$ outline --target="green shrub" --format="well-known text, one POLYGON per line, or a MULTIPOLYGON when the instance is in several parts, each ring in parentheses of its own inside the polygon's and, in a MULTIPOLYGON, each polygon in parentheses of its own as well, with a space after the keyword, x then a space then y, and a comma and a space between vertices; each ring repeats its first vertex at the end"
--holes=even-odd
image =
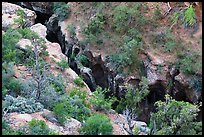
POLYGON ((114 8, 112 13, 113 19, 112 26, 115 28, 116 32, 122 33, 124 34, 130 27, 134 27, 142 31, 145 24, 146 26, 147 22, 147 18, 144 15, 144 13, 146 9, 144 4, 138 2, 136 3, 135 3, 130 6, 123 5, 119 5, 114 8))
POLYGON ((69 90, 69 95, 70 97, 74 97, 75 95, 79 96, 80 99, 83 100, 83 103, 86 104, 87 91, 82 90, 79 88, 73 88, 69 90))
POLYGON ((69 5, 65 4, 67 3, 61 2, 54 2, 53 8, 54 14, 56 14, 59 20, 59 21, 63 21, 68 17, 70 13, 70 9, 69 5))
POLYGON ((152 45, 156 48, 158 48, 160 50, 161 48, 161 51, 166 52, 171 52, 173 51, 180 46, 178 40, 176 38, 169 29, 167 29, 158 34, 152 34, 151 36, 151 40, 150 40, 152 45))
POLYGON ((82 122, 88 118, 91 114, 91 110, 87 107, 86 108, 86 104, 84 104, 82 99, 80 99, 80 97, 76 95, 74 96, 70 99, 70 103, 72 107, 72 111, 70 112, 70 116, 80 121, 81 122, 82 122))
POLYGON ((12 29, 9 29, 5 32, 6 33, 2 35, 2 52, 3 56, 2 61, 4 61, 11 62, 11 61, 15 62, 16 58, 16 51, 15 47, 16 43, 21 39, 19 38, 22 38, 21 34, 20 34, 16 31, 12 29))
POLYGON ((86 56, 82 54, 80 54, 79 59, 79 61, 83 64, 81 65, 86 66, 87 65, 89 60, 88 60, 87 56, 86 56))
POLYGON ((127 36, 127 37, 124 38, 124 42, 125 41, 122 47, 119 52, 120 53, 116 53, 109 55, 108 60, 108 61, 112 62, 115 66, 116 70, 120 72, 123 72, 125 68, 128 68, 128 72, 129 70, 130 72, 136 69, 136 70, 140 71, 141 62, 139 58, 139 54, 140 50, 142 47, 142 43, 140 39, 141 38, 131 38, 127 36))
POLYGON ((89 116, 91 112, 89 108, 85 107, 84 103, 83 102, 79 97, 79 96, 76 95, 71 98, 69 96, 65 95, 66 96, 62 97, 61 101, 58 103, 56 103, 53 110, 57 117, 59 122, 61 125, 65 124, 66 120, 70 118, 71 117, 72 117, 80 121, 81 122, 87 118, 85 117, 88 117, 89 116))
POLYGON ((53 110, 56 115, 58 120, 61 125, 64 125, 66 120, 71 117, 69 115, 69 114, 71 110, 71 106, 69 102, 67 100, 64 100, 60 101, 61 102, 55 104, 54 107, 54 109, 53 110))
POLYGON ((125 95, 125 98, 123 98, 120 100, 118 105, 116 109, 117 112, 120 112, 126 109, 126 108, 130 110, 133 114, 137 113, 138 114, 140 113, 139 104, 149 93, 150 92, 149 90, 147 78, 143 77, 142 78, 139 84, 139 87, 135 89, 131 87, 128 87, 127 92, 125 95))
POLYGON ((201 126, 201 122, 195 122, 196 116, 199 114, 196 112, 199 112, 199 106, 197 105, 190 104, 189 102, 179 101, 177 101, 168 95, 166 95, 165 98, 166 99, 165 102, 159 101, 155 102, 156 110, 156 112, 151 114, 150 123, 152 130, 151 134, 168 135, 191 135, 202 134, 201 126))
POLYGON ((177 55, 177 59, 176 66, 184 73, 188 75, 195 74, 198 72, 201 72, 202 68, 202 62, 201 62, 202 60, 200 55, 194 52, 190 53, 186 53, 185 52, 181 53, 177 55))
POLYGON ((29 134, 32 135, 48 135, 50 131, 49 127, 46 125, 45 121, 41 120, 32 119, 29 123, 28 121, 29 129, 29 134))
POLYGON ((2 135, 26 135, 26 131, 22 128, 21 128, 17 130, 13 130, 10 125, 10 122, 5 119, 6 118, 2 117, 2 135))
POLYGON ((186 25, 188 25, 193 26, 196 22, 196 17, 195 10, 191 4, 186 11, 184 13, 184 21, 186 25))
POLYGON ((113 97, 105 98, 105 93, 107 93, 107 90, 102 90, 102 88, 101 87, 97 87, 95 91, 93 92, 93 96, 91 97, 90 102, 96 110, 103 111, 107 111, 111 109, 111 106, 114 101, 116 101, 116 98, 113 97))
POLYGON ((104 29, 105 19, 104 15, 99 13, 93 18, 95 19, 92 19, 88 25, 88 26, 83 29, 83 33, 84 33, 87 39, 87 41, 89 41, 91 43, 101 43, 99 42, 100 40, 100 36, 104 29))
POLYGON ((71 36, 76 36, 76 34, 75 29, 76 29, 74 25, 72 24, 71 24, 67 26, 67 29, 71 36))
POLYGON ((13 69, 14 65, 14 62, 3 62, 2 67, 2 87, 6 87, 10 80, 14 75, 15 73, 13 69))
POLYGON ((80 77, 78 77, 74 79, 74 83, 78 86, 80 87, 84 87, 85 85, 83 79, 80 77))
POLYGON ((11 78, 7 86, 6 87, 7 89, 13 92, 17 95, 20 95, 20 92, 22 88, 22 83, 19 79, 11 78))
POLYGON ((57 64, 62 70, 63 72, 66 68, 70 67, 68 65, 68 62, 64 59, 63 59, 59 62, 57 62, 57 64))
POLYGON ((52 74, 48 77, 50 77, 49 80, 50 85, 54 87, 55 88, 55 92, 61 93, 61 94, 65 93, 65 89, 64 80, 62 76, 63 75, 59 75, 55 76, 52 74))
POLYGON ((31 51, 27 53, 26 53, 19 51, 20 50, 16 48, 16 44, 17 44, 19 40, 23 38, 31 40, 34 38, 39 45, 41 45, 43 50, 41 51, 43 51, 46 49, 42 46, 46 43, 45 42, 42 38, 39 38, 38 34, 35 32, 34 32, 28 28, 18 28, 16 29, 8 29, 2 37, 2 47, 3 61, 11 62, 12 61, 18 63, 26 64, 27 63, 31 63, 29 62, 33 60, 26 61, 28 60, 25 58, 29 58, 30 56, 31 60, 33 57, 31 49, 27 51, 31 51))
POLYGON ((97 14, 95 18, 91 20, 91 21, 86 28, 85 27, 84 33, 87 35, 91 34, 96 35, 100 34, 104 28, 105 19, 103 14, 97 14))
POLYGON ((174 14, 172 14, 171 19, 171 20, 173 24, 184 24, 182 25, 189 27, 187 26, 192 27, 197 23, 197 21, 195 11, 195 10, 191 4, 186 10, 178 12, 174 12, 174 14))
POLYGON ((87 119, 85 123, 80 129, 80 133, 83 135, 112 135, 112 126, 110 122, 110 120, 106 115, 102 114, 95 114, 93 115, 87 119))
POLYGON ((35 102, 35 100, 31 98, 29 99, 27 99, 23 97, 17 96, 19 97, 15 98, 9 95, 6 95, 4 103, 4 111, 11 112, 27 113, 31 113, 41 111, 43 110, 43 104, 42 106, 39 102, 35 102))
POLYGON ((19 9, 16 11, 17 16, 19 16, 19 17, 14 19, 14 23, 18 25, 20 25, 21 28, 24 28, 25 26, 26 21, 25 18, 25 14, 23 10, 19 9))

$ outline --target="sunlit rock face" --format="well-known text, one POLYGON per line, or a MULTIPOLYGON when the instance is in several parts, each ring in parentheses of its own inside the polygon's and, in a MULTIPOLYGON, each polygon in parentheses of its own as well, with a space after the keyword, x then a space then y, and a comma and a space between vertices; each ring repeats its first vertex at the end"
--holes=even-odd
POLYGON ((5 2, 2 2, 2 30, 4 30, 4 31, 8 29, 9 28, 15 28, 13 29, 20 27, 22 27, 22 24, 18 23, 15 23, 14 20, 19 18, 20 16, 17 15, 17 11, 20 10, 22 10, 23 11, 25 15, 25 19, 24 22, 26 23, 23 25, 28 27, 31 26, 35 23, 36 16, 37 17, 35 12, 25 8, 23 8, 17 5, 5 2))

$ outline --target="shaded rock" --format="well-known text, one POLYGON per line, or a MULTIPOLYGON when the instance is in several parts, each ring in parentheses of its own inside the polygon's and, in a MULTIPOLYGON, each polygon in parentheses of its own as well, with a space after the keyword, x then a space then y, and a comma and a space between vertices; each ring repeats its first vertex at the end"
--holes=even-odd
POLYGON ((92 92, 93 91, 96 89, 96 85, 94 77, 93 79, 92 70, 91 69, 86 67, 82 67, 80 70, 80 72, 82 76, 83 77, 85 82, 86 82, 92 92))
POLYGON ((53 6, 52 2, 22 2, 19 4, 29 9, 40 12, 44 14, 52 15, 53 13, 52 6, 53 6))
POLYGON ((56 117, 53 113, 53 112, 50 111, 46 109, 44 109, 41 115, 49 121, 53 123, 56 123, 57 125, 58 121, 56 117))

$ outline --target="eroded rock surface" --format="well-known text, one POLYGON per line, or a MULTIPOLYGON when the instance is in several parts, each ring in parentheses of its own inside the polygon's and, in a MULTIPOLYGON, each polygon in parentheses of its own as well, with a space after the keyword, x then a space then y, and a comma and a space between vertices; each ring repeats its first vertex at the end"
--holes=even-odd
POLYGON ((20 17, 17 15, 17 11, 19 10, 23 10, 25 15, 25 25, 28 27, 34 24, 35 22, 36 17, 37 17, 35 12, 25 8, 23 8, 15 4, 8 3, 6 2, 2 2, 2 28, 4 31, 8 29, 9 28, 14 28, 14 29, 19 27, 23 24, 16 23, 15 25, 14 20, 20 17))

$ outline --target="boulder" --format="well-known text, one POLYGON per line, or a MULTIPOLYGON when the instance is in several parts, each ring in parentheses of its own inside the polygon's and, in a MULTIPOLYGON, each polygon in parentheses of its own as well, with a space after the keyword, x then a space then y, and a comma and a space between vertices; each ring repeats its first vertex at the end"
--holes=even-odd
POLYGON ((2 2, 2 28, 5 32, 9 27, 10 29, 10 27, 14 29, 20 27, 21 24, 16 24, 14 23, 14 19, 16 19, 20 17, 18 16, 17 16, 16 12, 19 10, 23 10, 25 15, 25 22, 26 26, 30 26, 34 24, 35 22, 36 17, 37 17, 35 12, 25 8, 23 8, 17 5, 5 2, 2 2))
POLYGON ((46 26, 45 26, 40 23, 38 23, 30 27, 31 30, 37 33, 38 33, 39 36, 45 39, 46 39, 47 32, 46 34, 47 29, 46 26))
POLYGON ((46 43, 47 49, 45 50, 47 50, 49 54, 49 58, 53 58, 54 60, 54 61, 58 62, 62 60, 63 59, 65 59, 66 61, 67 58, 62 52, 59 44, 58 43, 54 43, 48 42, 46 43))
POLYGON ((65 122, 64 130, 65 128, 66 132, 63 133, 65 134, 70 134, 79 135, 78 129, 82 126, 81 122, 80 122, 77 120, 73 118, 71 118, 65 122))

